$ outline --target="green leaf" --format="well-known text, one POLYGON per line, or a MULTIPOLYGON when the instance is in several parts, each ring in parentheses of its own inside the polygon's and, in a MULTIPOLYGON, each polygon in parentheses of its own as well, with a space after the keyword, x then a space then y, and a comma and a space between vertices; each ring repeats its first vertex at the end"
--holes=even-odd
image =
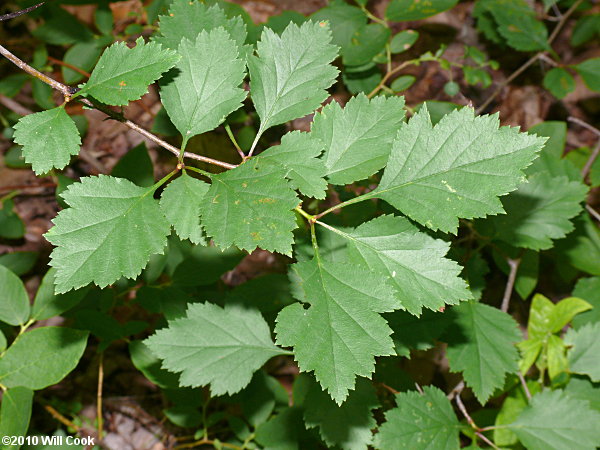
POLYGON ((458 0, 434 0, 427 2, 420 2, 417 0, 393 0, 388 4, 385 15, 387 19, 394 21, 411 21, 420 20, 435 15, 452 8, 457 4, 458 0))
POLYGON ((240 108, 247 94, 240 86, 245 76, 245 63, 238 56, 238 47, 225 29, 220 27, 209 32, 203 31, 192 41, 183 38, 177 52, 183 57, 176 67, 177 73, 161 80, 161 99, 170 119, 182 135, 185 143, 192 137, 213 129, 220 125, 230 113, 240 108))
MULTIPOLYGON (((494 425, 499 428, 494 429, 493 434, 493 440, 495 444, 501 447, 513 446, 519 442, 515 434, 504 426, 513 422, 523 410, 527 407, 528 403, 527 395, 521 385, 517 385, 505 398, 499 411, 496 417, 494 425)), ((530 393, 537 394, 541 389, 540 383, 531 381, 527 383, 530 393)))
POLYGON ((414 30, 405 30, 395 34, 390 43, 390 51, 394 54, 401 53, 408 50, 417 40, 419 36, 418 32, 414 30))
POLYGON ((567 128, 566 123, 559 121, 542 122, 527 131, 531 134, 535 133, 539 136, 545 136, 549 138, 536 160, 527 168, 526 173, 529 175, 540 172, 546 172, 550 174, 554 177, 558 177, 562 176, 566 177, 571 181, 580 181, 581 177, 580 170, 570 161, 562 157, 565 149, 567 128))
MULTIPOLYGON (((27 436, 32 409, 33 397, 33 391, 27 388, 18 386, 10 389, 3 393, 0 414, 0 436, 7 437, 22 437, 27 436)), ((20 445, 8 445, 5 442, 2 446, 3 450, 16 450, 20 448, 20 445)))
POLYGON ((210 303, 190 304, 186 317, 170 321, 168 328, 163 328, 144 341, 150 350, 163 361, 163 367, 172 372, 181 372, 180 385, 196 387, 210 384, 212 395, 232 394, 239 391, 249 383, 253 373, 272 357, 286 353, 273 344, 268 326, 258 311, 234 306, 225 306, 225 309, 210 303))
POLYGON ((425 386, 422 394, 410 391, 396 395, 397 407, 385 413, 386 422, 380 426, 375 439, 374 447, 381 450, 388 449, 404 449, 424 450, 429 448, 443 450, 452 450, 459 449, 459 435, 460 425, 449 401, 444 392, 433 386, 425 386))
POLYGON ((80 303, 89 291, 88 289, 81 289, 64 294, 54 294, 56 269, 50 268, 42 280, 35 297, 31 314, 31 318, 35 320, 44 320, 59 315, 80 303))
POLYGON ((574 66, 573 67, 579 74, 583 79, 588 88, 596 92, 600 92, 600 57, 598 58, 592 58, 585 61, 574 66))
POLYGON ((148 90, 148 86, 156 81, 165 72, 172 68, 181 57, 175 52, 168 49, 162 49, 161 45, 154 42, 145 44, 141 36, 136 42, 136 47, 129 49, 125 42, 117 42, 105 50, 93 71, 88 81, 83 86, 77 95, 88 95, 104 103, 111 105, 126 105, 131 101, 140 99, 148 90))
POLYGON ((517 373, 518 352, 514 344, 522 339, 521 334, 515 321, 510 315, 488 305, 472 302, 468 302, 453 308, 455 322, 450 326, 445 335, 448 343, 447 355, 451 371, 455 372, 462 371, 466 384, 470 387, 481 404, 485 404, 495 389, 502 387, 507 373, 517 373))
POLYGON ((575 230, 564 239, 560 240, 555 243, 555 249, 557 253, 557 258, 564 263, 570 264, 573 267, 592 275, 600 275, 600 265, 596 263, 600 260, 600 231, 596 225, 591 220, 586 210, 573 221, 575 225, 575 230))
POLYGON ((211 186, 206 183, 190 176, 184 170, 179 178, 169 183, 161 195, 160 206, 165 216, 181 239, 189 239, 192 243, 206 245, 206 242, 200 222, 200 203, 211 186))
POLYGON ((17 252, 7 253, 3 255, 0 255, 0 264, 6 267, 19 276, 26 274, 33 268, 40 253, 36 252, 23 251, 25 252, 17 252))
POLYGON ((22 282, 19 277, 3 265, 0 265, 0 286, 3 286, 0 290, 0 320, 8 324, 16 326, 24 324, 28 320, 30 312, 30 307, 29 298, 22 282))
POLYGON ((0 202, 0 238, 11 239, 21 239, 25 234, 26 229, 24 223, 14 209, 14 203, 11 199, 0 202))
POLYGON ((397 355, 409 358, 411 349, 420 350, 427 350, 433 347, 433 342, 443 335, 445 331, 451 323, 451 315, 425 310, 421 316, 417 317, 409 313, 402 311, 396 311, 390 314, 386 314, 385 317, 394 333, 392 336, 394 342, 397 355))
POLYGON ((371 429, 377 426, 372 410, 380 406, 372 383, 364 379, 357 380, 355 391, 351 392, 344 404, 340 406, 335 403, 325 391, 315 382, 311 383, 304 401, 305 410, 304 415, 305 423, 307 428, 318 428, 321 437, 329 447, 335 447, 352 450, 366 450, 372 439, 371 429))
POLYGON ((15 126, 14 141, 23 146, 23 155, 27 163, 31 164, 33 169, 37 175, 47 173, 51 168, 63 169, 69 162, 72 155, 78 155, 81 143, 80 136, 74 121, 65 111, 62 106, 49 110, 24 116, 15 126))
POLYGON ((172 277, 173 285, 185 287, 194 286, 207 286, 219 281, 225 273, 235 268, 245 256, 244 253, 233 247, 226 249, 222 249, 212 246, 195 246, 189 253, 184 261, 178 265, 173 273, 172 277))
POLYGON ((565 450, 569 449, 592 450, 600 446, 600 429, 597 425, 600 421, 600 413, 591 409, 588 402, 577 400, 568 396, 560 390, 554 391, 546 390, 532 397, 530 404, 508 428, 515 433, 524 446, 530 450, 565 450))
MULTIPOLYGON (((66 51, 63 58, 64 62, 85 71, 90 71, 94 66, 98 60, 103 50, 102 46, 96 41, 88 41, 78 42, 66 51)), ((84 75, 81 73, 66 66, 62 66, 61 69, 64 83, 71 84, 78 82, 84 79, 84 75)))
POLYGON ((61 211, 53 221, 54 227, 45 235, 46 239, 56 246, 51 255, 51 265, 57 269, 56 278, 56 293, 63 293, 83 286, 92 282, 103 288, 124 276, 131 279, 138 276, 152 254, 163 253, 170 227, 163 215, 157 202, 152 197, 153 189, 140 188, 127 180, 101 175, 83 178, 81 182, 70 185, 62 196, 70 208, 61 211))
POLYGON ((558 304, 554 304, 548 315, 548 320, 547 324, 549 333, 558 333, 578 314, 586 311, 592 308, 592 305, 582 299, 574 297, 563 298, 558 304))
POLYGON ((294 131, 284 135, 281 140, 281 145, 272 147, 261 153, 259 157, 261 161, 280 167, 290 181, 291 186, 306 196, 324 200, 327 183, 324 178, 326 173, 325 163, 319 157, 323 151, 324 145, 320 140, 313 138, 311 134, 294 131))
POLYGON ((236 168, 212 177, 212 184, 200 207, 202 222, 207 233, 219 247, 225 248, 235 245, 250 252, 259 247, 263 249, 291 255, 293 239, 292 231, 297 227, 295 215, 292 210, 300 203, 285 177, 285 172, 279 168, 261 162, 259 158, 254 158, 236 168))
POLYGON ((571 372, 581 374, 588 375, 593 382, 600 382, 600 360, 598 356, 600 353, 600 323, 588 324, 576 330, 570 329, 567 333, 564 340, 565 344, 572 347, 569 352, 569 367, 571 372))
POLYGON ((332 32, 332 43, 340 47, 340 53, 344 58, 350 51, 352 38, 355 32, 363 26, 367 24, 368 19, 364 12, 358 7, 350 5, 342 0, 330 1, 326 7, 321 9, 314 13, 310 18, 314 21, 328 21, 332 32))
POLYGON ((284 308, 278 316, 276 329, 278 345, 294 347, 294 354, 302 372, 313 371, 321 385, 338 404, 342 404, 355 384, 356 376, 370 377, 375 367, 375 356, 386 356, 395 354, 391 337, 392 331, 379 313, 388 312, 398 308, 390 287, 381 281, 381 277, 357 266, 314 259, 292 265, 292 270, 302 289, 302 298, 295 292, 297 298, 312 305, 306 310, 299 302, 284 308))
POLYGON ((260 425, 256 430, 256 441, 267 449, 278 450, 296 450, 304 448, 315 448, 319 446, 315 439, 311 439, 311 435, 307 431, 304 425, 302 414, 303 414, 302 408, 296 406, 285 409, 268 421, 260 425))
POLYGON ((573 29, 571 36, 571 45, 576 46, 581 45, 594 38, 595 36, 600 35, 600 14, 589 14, 578 19, 573 29))
POLYGON ((503 195, 515 189, 521 180, 522 170, 534 159, 535 153, 541 149, 545 139, 518 132, 518 128, 500 127, 497 115, 475 117, 473 109, 466 107, 447 114, 433 128, 427 108, 423 107, 407 124, 402 125, 380 184, 372 195, 383 199, 414 220, 435 230, 439 229, 446 232, 456 232, 459 218, 473 218, 502 212, 502 206, 497 196, 503 195))
POLYGON ((496 236, 501 240, 515 247, 543 250, 553 247, 553 240, 563 238, 575 228, 570 220, 579 214, 589 188, 580 182, 570 181, 565 177, 553 177, 549 172, 540 172, 528 177, 527 181, 519 186, 517 191, 504 198, 502 202, 506 215, 499 215, 488 219, 494 226, 496 230, 496 236))
POLYGON ((240 404, 245 419, 255 428, 267 421, 276 407, 287 406, 289 402, 289 395, 279 380, 266 374, 264 370, 259 370, 254 375, 250 384, 244 390, 232 397, 232 401, 240 404))
POLYGON ((354 32, 348 46, 343 54, 343 64, 350 66, 359 66, 370 62, 380 53, 385 50, 385 47, 389 40, 391 33, 390 29, 378 23, 371 23, 363 26, 354 32))
POLYGON ((600 384, 591 382, 588 377, 575 375, 571 375, 569 382, 565 387, 565 393, 570 397, 580 400, 582 400, 589 404, 591 408, 599 412, 600 412, 600 384))
POLYGON ((264 30, 261 39, 257 45, 258 56, 251 55, 248 61, 251 83, 251 95, 257 112, 261 120, 258 136, 271 127, 308 114, 314 111, 328 96, 326 89, 332 85, 339 72, 331 63, 337 57, 337 47, 331 44, 331 34, 326 23, 316 23, 308 21, 300 26, 291 23, 280 36, 268 28, 264 30))
POLYGON ((343 109, 335 101, 324 107, 321 112, 315 115, 311 129, 311 135, 325 143, 325 153, 324 158, 329 182, 335 184, 346 184, 366 178, 384 167, 389 157, 393 141, 404 118, 404 99, 400 97, 376 97, 370 101, 363 93, 351 99, 343 109))
POLYGON ((143 187, 151 187, 154 183, 154 167, 145 143, 142 143, 131 149, 120 159, 111 172, 112 177, 127 179, 137 185, 143 187))
POLYGON ((390 87, 394 93, 398 93, 402 92, 406 90, 412 86, 416 80, 416 77, 411 75, 401 75, 393 80, 390 87))
POLYGON ((543 82, 544 87, 550 91, 556 98, 561 99, 571 92, 575 90, 575 81, 571 74, 566 70, 562 68, 554 68, 549 70, 544 77, 543 82))
POLYGON ((578 329, 587 324, 600 322, 600 277, 594 277, 592 278, 581 278, 576 284, 572 294, 575 297, 583 299, 593 306, 593 310, 585 312, 574 317, 572 322, 573 328, 578 329))
POLYGON ((135 340, 129 343, 129 351, 132 363, 151 382, 164 389, 179 389, 179 375, 161 368, 161 362, 150 350, 144 342, 135 340))
POLYGON ((40 327, 27 332, 18 337, 8 349, 0 360, 0 383, 9 388, 20 386, 35 390, 41 389, 59 382, 76 367, 86 347, 88 332, 66 328, 56 327, 40 327))

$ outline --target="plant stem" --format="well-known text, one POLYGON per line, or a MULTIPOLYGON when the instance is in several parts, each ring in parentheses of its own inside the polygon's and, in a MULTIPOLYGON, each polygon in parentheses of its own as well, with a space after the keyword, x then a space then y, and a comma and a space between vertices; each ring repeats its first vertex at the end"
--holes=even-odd
MULTIPOLYGON (((12 199, 20 194, 20 192, 19 190, 15 190, 7 194, 2 197, 0 197, 0 204, 4 203, 4 202, 12 199)), ((0 205, 0 209, 2 209, 2 205, 0 205)))
POLYGON ((376 191, 372 191, 367 193, 346 201, 333 206, 322 212, 314 216, 317 220, 328 214, 336 210, 352 204, 358 203, 370 199, 374 198, 378 195, 376 191))
POLYGON ((98 438, 102 440, 103 424, 102 406, 103 384, 103 380, 104 376, 103 371, 103 360, 104 352, 101 352, 99 356, 98 378, 97 391, 97 428, 98 438))
POLYGON ((310 223, 314 223, 316 220, 315 216, 313 216, 304 211, 300 206, 299 206, 295 208, 295 212, 296 211, 302 216, 310 223))
POLYGON ((241 148, 240 147, 235 137, 232 132, 231 127, 227 124, 225 124, 225 129, 228 135, 236 150, 242 159, 243 160, 245 159, 245 155, 241 148))
POLYGON ((376 95, 386 84, 389 79, 396 73, 409 65, 413 64, 419 60, 412 60, 406 61, 397 66, 393 69, 388 71, 384 76, 380 82, 367 96, 369 99, 376 95))
POLYGON ((42 2, 27 8, 11 13, 0 16, 0 22, 12 19, 28 13, 36 9, 45 4, 45 2, 42 2))
POLYGON ((593 216, 596 220, 600 222, 600 214, 589 205, 586 205, 586 209, 591 216, 593 216))
POLYGON ((501 306, 501 311, 507 312, 512 294, 516 278, 517 273, 521 260, 520 258, 513 259, 511 258, 507 258, 507 262, 510 268, 508 280, 505 289, 501 306))
POLYGON ((524 378, 524 377, 520 371, 518 371, 518 375, 528 401, 531 401, 532 396, 526 383, 526 381, 524 378))
POLYGON ((311 237, 311 241, 316 259, 318 260, 316 261, 320 261, 320 257, 318 244, 316 234, 315 226, 315 222, 311 221, 310 224, 311 237))
POLYGON ((193 171, 200 174, 205 176, 211 179, 214 174, 203 170, 192 166, 186 166, 184 170, 188 170, 193 171))

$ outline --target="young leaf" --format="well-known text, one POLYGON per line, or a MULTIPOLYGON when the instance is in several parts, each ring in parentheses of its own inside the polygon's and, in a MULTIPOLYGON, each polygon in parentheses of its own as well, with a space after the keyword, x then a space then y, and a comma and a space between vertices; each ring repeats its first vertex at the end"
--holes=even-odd
POLYGON ((207 32, 203 30, 192 42, 185 37, 177 49, 182 58, 176 67, 177 73, 172 77, 168 76, 161 80, 161 99, 170 119, 182 135, 185 142, 193 136, 209 131, 221 124, 230 113, 240 108, 246 96, 245 90, 240 87, 245 75, 245 64, 238 56, 238 48, 226 30, 220 27, 207 32))
POLYGON ((293 239, 292 232, 297 226, 293 210, 300 202, 285 177, 285 173, 282 169, 264 164, 259 159, 255 158, 232 170, 213 176, 211 186, 200 206, 203 225, 208 235, 212 237, 216 244, 223 248, 235 245, 250 252, 257 247, 267 250, 291 255, 293 239))
POLYGON ((152 254, 163 253, 170 226, 164 217, 156 200, 152 198, 153 189, 140 188, 127 180, 101 175, 97 177, 86 177, 79 183, 72 184, 62 195, 70 208, 61 211, 53 221, 54 225, 45 236, 56 247, 51 254, 51 265, 57 269, 56 278, 56 293, 63 293, 83 286, 92 282, 103 288, 124 276, 131 279, 138 276, 152 254))
POLYGON ((322 390, 318 383, 312 382, 304 400, 305 411, 304 416, 306 428, 318 427, 321 437, 329 447, 335 447, 353 450, 366 450, 372 439, 371 429, 376 428, 376 422, 371 411, 380 406, 372 383, 365 379, 358 379, 355 390, 351 392, 347 400, 340 406, 335 403, 326 392, 322 390))
POLYGON ((31 318, 35 320, 44 320, 61 314, 77 305, 85 296, 90 291, 87 289, 81 289, 63 294, 55 294, 55 281, 56 269, 50 268, 42 280, 35 297, 31 314, 31 318))
POLYGON ((10 325, 16 326, 25 324, 29 318, 30 310, 29 298, 21 279, 10 270, 3 265, 0 265, 0 321, 4 322, 10 325))
MULTIPOLYGON (((0 411, 0 436, 22 436, 26 436, 28 430, 31 417, 33 397, 33 391, 24 387, 17 386, 8 390, 3 393, 0 411)), ((7 443, 1 446, 5 450, 17 450, 22 446, 18 445, 6 445, 7 443)))
POLYGON ((73 329, 57 327, 40 327, 27 332, 20 336, 8 349, 0 360, 0 383, 9 388, 17 386, 22 386, 34 390, 39 390, 59 382, 76 367, 86 347, 88 332, 73 329))
POLYGON ((182 239, 189 239, 192 243, 205 245, 206 241, 200 223, 200 204, 204 196, 208 191, 210 187, 207 183, 192 177, 190 177, 184 170, 180 177, 170 183, 161 195, 160 206, 166 218, 170 222, 178 236, 182 239))
POLYGON ((81 143, 80 136, 74 121, 65 111, 64 107, 58 107, 53 109, 23 116, 15 126, 14 141, 18 144, 23 146, 23 155, 27 163, 31 164, 34 171, 37 175, 45 174, 53 168, 62 169, 69 163, 71 156, 78 155, 81 143))
POLYGON ((290 181, 292 187, 306 196, 324 200, 327 183, 324 178, 326 170, 323 160, 318 158, 324 147, 321 141, 313 138, 310 134, 298 131, 294 131, 284 135, 281 140, 281 145, 272 147, 261 153, 259 157, 261 161, 281 167, 290 181))
POLYGON ((418 316, 424 307, 435 311, 447 304, 458 304, 460 300, 466 300, 472 298, 465 282, 459 276, 461 269, 457 263, 444 257, 448 251, 449 244, 421 232, 406 218, 389 216, 382 216, 360 226, 351 232, 342 234, 349 240, 348 249, 349 261, 363 266, 383 275, 394 289, 396 303, 411 313, 418 316))
POLYGON ((374 448, 382 450, 397 448, 407 448, 411 449, 432 448, 443 450, 453 450, 459 448, 459 434, 460 426, 449 400, 443 392, 436 387, 425 386, 422 394, 410 391, 396 395, 397 407, 385 413, 386 422, 380 427, 375 439, 374 448))
POLYGON ((391 156, 379 186, 372 195, 383 199, 414 220, 435 230, 439 229, 446 232, 456 232, 459 218, 474 218, 502 212, 502 205, 497 197, 515 189, 522 178, 521 170, 530 164, 546 139, 521 133, 516 128, 499 127, 498 115, 475 117, 473 108, 466 107, 447 114, 433 128, 427 108, 423 107, 407 124, 403 124, 392 149, 391 156))
POLYGON ((495 389, 503 385, 506 373, 517 373, 518 353, 514 343, 522 339, 517 323, 506 313, 487 305, 468 301, 452 309, 456 316, 455 321, 446 332, 448 345, 447 354, 451 370, 455 372, 462 371, 466 383, 472 389, 480 403, 484 405, 495 389))
POLYGON ((325 144, 325 153, 324 158, 329 181, 334 184, 345 184, 366 178, 384 167, 389 156, 393 141, 397 134, 398 129, 404 118, 404 97, 376 97, 370 101, 363 93, 351 99, 343 109, 335 101, 324 107, 321 112, 315 115, 310 133, 325 144))
POLYGON ((393 343, 390 337, 392 331, 379 313, 388 312, 398 308, 390 287, 381 281, 381 277, 365 269, 347 264, 323 261, 318 258, 292 265, 293 275, 299 279, 303 291, 301 300, 311 304, 307 310, 299 302, 284 308, 278 316, 276 329, 277 343, 283 346, 292 346, 301 371, 314 371, 315 376, 322 386, 338 404, 342 404, 355 384, 356 375, 370 378, 375 366, 374 356, 394 355, 393 343))
POLYGON ((261 39, 257 45, 258 56, 251 55, 248 60, 251 82, 251 95, 257 112, 261 120, 258 136, 271 127, 308 114, 315 110, 328 96, 326 89, 332 85, 339 72, 331 63, 337 56, 337 47, 331 44, 331 34, 326 23, 322 22, 316 23, 308 21, 300 26, 291 23, 280 36, 268 28, 264 29, 261 39))
POLYGON ((105 50, 98 63, 94 69, 87 83, 83 85, 77 95, 88 95, 104 103, 111 105, 127 105, 129 101, 138 100, 148 91, 148 86, 156 81, 165 72, 172 68, 180 58, 174 50, 162 49, 161 45, 154 42, 146 44, 141 36, 136 42, 136 46, 130 49, 124 42, 117 42, 105 50))
POLYGON ((573 346, 569 352, 569 367, 571 372, 575 373, 588 375, 593 382, 600 382, 600 360, 598 355, 600 355, 600 323, 587 324, 576 331, 571 328, 567 333, 564 340, 566 345, 573 346))
POLYGON ((273 344, 268 326, 258 311, 227 305, 225 309, 210 303, 194 303, 189 306, 186 317, 169 322, 169 326, 158 331, 144 342, 156 356, 163 360, 163 367, 172 372, 181 372, 180 385, 196 387, 210 384, 212 395, 232 394, 241 390, 251 381, 252 374, 262 366, 271 357, 286 353, 273 344))
POLYGON ((551 248, 554 240, 564 237, 574 229, 571 219, 579 214, 588 191, 588 187, 580 182, 570 181, 565 177, 553 177, 547 172, 540 172, 530 176, 527 181, 519 186, 517 191, 504 198, 502 202, 506 215, 498 215, 488 219, 494 226, 496 230, 496 236, 503 241, 515 247, 543 250, 551 248))
POLYGON ((554 391, 546 390, 533 396, 530 404, 508 428, 515 433, 524 446, 531 450, 559 450, 566 449, 593 450, 600 446, 600 429, 597 425, 600 421, 600 413, 591 409, 588 402, 572 398, 559 390, 554 391))

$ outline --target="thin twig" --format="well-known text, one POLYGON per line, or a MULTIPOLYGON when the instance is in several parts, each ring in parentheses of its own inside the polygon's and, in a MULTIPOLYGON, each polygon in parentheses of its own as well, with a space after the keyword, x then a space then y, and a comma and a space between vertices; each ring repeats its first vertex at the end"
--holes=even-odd
POLYGON ((584 0, 577 0, 567 11, 561 18, 548 39, 548 45, 552 44, 553 42, 558 36, 560 32, 566 23, 568 19, 572 14, 580 5, 584 0))
POLYGON ((585 180, 590 172, 594 163, 597 159, 600 154, 600 139, 599 139, 591 153, 591 154, 586 163, 582 169, 581 174, 583 179, 585 180))
POLYGON ((103 388, 103 380, 104 376, 103 371, 103 357, 104 353, 102 351, 99 356, 98 380, 97 391, 97 428, 98 438, 102 440, 103 424, 102 402, 103 388))
POLYGON ((505 289, 502 301, 501 307, 501 311, 507 312, 515 283, 518 270, 521 260, 520 258, 513 259, 511 258, 507 258, 507 262, 510 268, 508 280, 505 289))
POLYGON ((464 389, 465 385, 464 381, 460 381, 452 390, 447 396, 447 397, 450 401, 454 399, 454 397, 464 389))
POLYGON ((371 98, 379 92, 386 84, 389 79, 396 73, 404 68, 409 65, 414 64, 414 60, 410 60, 402 63, 386 73, 380 82, 366 97, 371 98))
POLYGON ((518 376, 519 378, 521 383, 528 401, 531 401, 532 396, 526 383, 526 381, 520 371, 518 372, 518 376))
POLYGON ((598 221, 600 222, 600 214, 589 205, 586 205, 586 209, 589 213, 591 215, 598 221))
POLYGON ((87 78, 88 78, 92 75, 91 74, 78 67, 66 62, 56 58, 49 56, 47 58, 49 62, 62 66, 63 66, 76 72, 87 78))
POLYGON ((41 2, 41 3, 32 6, 15 12, 0 16, 0 21, 4 21, 12 19, 28 13, 36 9, 45 4, 45 2, 41 2))
POLYGON ((498 447, 492 442, 482 433, 482 429, 479 427, 477 425, 469 414, 462 400, 460 395, 465 386, 462 380, 453 390, 449 395, 454 394, 454 398, 458 408, 474 431, 477 436, 483 441, 494 449, 498 450, 498 447))
POLYGON ((0 93, 0 103, 8 109, 19 115, 23 116, 28 115, 34 112, 25 107, 11 98, 5 96, 0 93))
POLYGON ((573 116, 568 116, 567 121, 578 124, 580 126, 587 129, 588 130, 600 137, 600 130, 593 126, 580 119, 573 116))
POLYGON ((53 418, 54 418, 67 427, 76 430, 76 432, 80 432, 80 427, 75 424, 71 421, 65 417, 54 408, 53 407, 49 405, 45 405, 44 407, 48 413, 50 413, 53 418))

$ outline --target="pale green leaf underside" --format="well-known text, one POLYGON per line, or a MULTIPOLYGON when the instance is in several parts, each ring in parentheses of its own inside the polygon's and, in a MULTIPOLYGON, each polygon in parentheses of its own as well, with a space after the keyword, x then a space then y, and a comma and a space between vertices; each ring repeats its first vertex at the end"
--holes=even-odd
POLYGON ((236 306, 226 306, 225 309, 210 303, 195 303, 189 305, 186 317, 170 321, 168 327, 158 331, 144 342, 156 356, 163 360, 162 367, 172 372, 181 372, 180 385, 194 387, 210 385, 212 395, 232 394, 241 390, 250 382, 253 374, 269 359, 285 352, 273 344, 268 325, 258 311, 236 306))
POLYGON ((444 257, 449 249, 449 244, 421 232, 405 218, 390 216, 382 216, 360 226, 351 232, 342 234, 349 240, 348 251, 349 261, 363 266, 383 275, 393 287, 395 292, 394 298, 402 308, 416 315, 420 315, 423 307, 436 311, 447 304, 456 304, 472 297, 464 280, 459 277, 461 267, 455 262, 444 257))
POLYGON ((87 83, 83 86, 77 95, 89 95, 104 103, 112 105, 126 105, 131 101, 140 99, 148 90, 148 86, 156 81, 165 72, 172 68, 180 58, 174 50, 162 49, 161 45, 155 42, 145 44, 141 37, 136 42, 136 46, 130 49, 124 42, 117 42, 106 49, 94 69, 87 83))
POLYGON ((363 93, 350 99, 343 109, 335 101, 324 107, 321 112, 315 115, 310 133, 325 144, 325 152, 324 157, 328 178, 332 184, 346 184, 366 178, 384 167, 389 157, 393 141, 405 116, 403 97, 386 97, 380 96, 370 100, 363 93))
POLYGON ((324 200, 327 183, 324 178, 326 169, 322 159, 317 158, 323 152, 323 145, 320 141, 313 138, 310 134, 298 131, 294 131, 282 136, 281 145, 272 147, 261 153, 259 157, 261 161, 281 167, 294 189, 298 189, 303 195, 324 200))
POLYGON ((192 137, 215 128, 223 122, 227 115, 241 107, 247 93, 240 87, 245 75, 245 64, 238 56, 238 48, 226 30, 220 27, 209 32, 203 31, 192 41, 184 38, 177 50, 182 58, 177 65, 172 77, 168 76, 161 80, 161 100, 171 120, 186 141, 192 137))
POLYGON ((593 450, 600 446, 600 413, 590 408, 589 402, 573 398, 558 390, 554 391, 546 390, 534 396, 530 403, 513 423, 507 426, 529 450, 593 450))
POLYGON ((517 323, 506 313, 485 304, 473 302, 468 302, 452 308, 455 315, 455 322, 446 333, 448 340, 447 356, 450 364, 450 369, 454 372, 462 371, 466 384, 470 387, 481 404, 485 404, 495 389, 502 387, 507 373, 516 373, 518 369, 517 363, 519 355, 514 344, 522 339, 517 323))
POLYGON ((37 175, 43 174, 54 168, 62 170, 69 162, 72 155, 78 155, 81 143, 80 135, 74 122, 61 106, 53 109, 24 116, 15 126, 14 141, 18 144, 23 146, 23 155, 27 163, 31 164, 34 171, 37 175))
POLYGON ((326 89, 332 85, 339 72, 331 63, 337 56, 337 47, 331 44, 331 34, 327 24, 308 21, 300 26, 291 23, 280 36, 268 28, 264 29, 261 39, 257 45, 258 56, 252 55, 248 60, 251 83, 251 95, 257 112, 261 120, 259 134, 272 126, 284 123, 295 118, 302 117, 314 111, 328 96, 326 89))
POLYGON ((56 292, 61 293, 84 286, 92 282, 103 288, 122 277, 133 278, 138 276, 152 254, 162 253, 166 244, 166 238, 170 231, 170 226, 161 211, 157 201, 152 198, 152 189, 140 188, 128 180, 102 175, 97 177, 86 177, 79 183, 72 184, 62 195, 70 208, 61 211, 53 221, 54 225, 45 236, 56 247, 51 254, 51 265, 57 269, 56 278, 56 292))
POLYGON ((388 312, 398 308, 390 287, 381 281, 381 277, 357 266, 314 259, 310 261, 295 264, 291 267, 303 290, 303 300, 312 305, 306 310, 299 302, 284 308, 278 316, 276 329, 278 345, 293 346, 295 356, 302 372, 314 371, 315 376, 322 386, 338 404, 342 404, 355 384, 356 376, 370 377, 375 367, 375 356, 395 355, 391 337, 392 331, 379 313, 388 312))
POLYGON ((577 330, 570 329, 565 338, 565 344, 572 346, 569 352, 569 370, 573 373, 583 374, 589 376, 592 381, 600 383, 600 323, 596 322, 587 324, 577 330))
POLYGON ((294 209, 300 202, 285 176, 285 172, 280 168, 261 163, 260 158, 253 158, 236 168, 212 177, 212 183, 200 206, 203 226, 207 234, 222 248, 227 248, 233 245, 250 252, 259 247, 266 250, 291 255, 293 240, 292 231, 297 227, 294 209))
POLYGON ((446 115, 434 128, 427 110, 423 107, 407 124, 403 124, 394 143, 389 160, 380 184, 373 195, 383 199, 414 220, 430 228, 447 232, 456 232, 459 218, 474 218, 503 212, 502 205, 498 197, 514 190, 523 178, 522 170, 530 164, 546 139, 521 133, 516 128, 500 127, 497 115, 475 117, 473 109, 466 107, 446 115))
POLYGON ((571 220, 582 211, 582 204, 589 189, 582 182, 571 181, 566 177, 554 177, 549 173, 544 171, 531 175, 526 182, 520 185, 517 190, 509 195, 502 201, 506 214, 490 218, 496 230, 497 237, 515 247, 543 250, 552 247, 552 241, 564 237, 575 228, 571 220))
POLYGON ((165 216, 181 239, 189 239, 192 243, 205 245, 206 243, 200 223, 200 204, 205 194, 208 192, 210 185, 202 181, 188 175, 184 170, 182 175, 174 181, 170 182, 161 195, 160 206, 165 216))
POLYGON ((428 449, 445 450, 456 450, 460 449, 459 438, 460 425, 453 410, 450 402, 444 393, 436 387, 425 386, 422 394, 410 391, 396 395, 397 407, 385 413, 386 422, 380 427, 375 439, 374 447, 381 450, 397 449, 424 450, 428 449))

